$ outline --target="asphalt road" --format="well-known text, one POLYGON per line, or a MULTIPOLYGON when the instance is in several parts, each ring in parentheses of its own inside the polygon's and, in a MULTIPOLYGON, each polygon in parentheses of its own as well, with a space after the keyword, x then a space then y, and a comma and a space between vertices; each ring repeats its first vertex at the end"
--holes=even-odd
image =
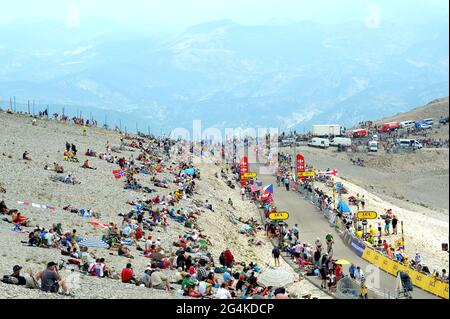
MULTIPOLYGON (((284 211, 289 212, 290 216, 287 222, 290 225, 298 224, 300 235, 300 240, 313 244, 318 237, 325 244, 325 236, 330 232, 336 241, 333 247, 334 253, 333 258, 348 260, 361 268, 368 278, 374 266, 364 260, 355 254, 341 239, 338 233, 319 212, 315 206, 298 193, 293 191, 287 191, 283 188, 277 187, 275 177, 268 175, 258 175, 258 180, 262 182, 266 185, 274 183, 274 199, 278 211, 284 211)), ((386 293, 390 292, 391 296, 395 296, 396 284, 396 278, 393 276, 381 270, 377 269, 378 280, 379 284, 373 284, 368 280, 367 284, 369 288, 374 288, 382 293, 386 293)), ((416 287, 415 286, 412 295, 414 299, 438 299, 438 297, 428 293, 416 287)), ((348 268, 344 269, 348 274, 348 268)), ((259 170, 252 170, 257 172, 259 170)))

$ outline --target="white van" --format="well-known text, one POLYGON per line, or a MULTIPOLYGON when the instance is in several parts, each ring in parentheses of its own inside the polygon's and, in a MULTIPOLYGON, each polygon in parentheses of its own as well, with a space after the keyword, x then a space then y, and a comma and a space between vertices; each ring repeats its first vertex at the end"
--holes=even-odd
POLYGON ((334 139, 330 141, 330 145, 333 146, 340 146, 338 145, 347 146, 351 146, 352 144, 352 140, 350 138, 340 137, 335 137, 334 139))
POLYGON ((330 143, 328 139, 320 138, 313 138, 308 144, 308 146, 312 147, 327 148, 330 146, 330 143))
POLYGON ((397 143, 400 147, 400 148, 417 149, 422 149, 423 147, 423 145, 416 140, 410 139, 399 139, 398 138, 397 143))
POLYGON ((379 143, 376 141, 369 141, 368 144, 368 151, 371 152, 378 152, 378 147, 379 143))
POLYGON ((400 123, 402 128, 411 128, 415 127, 415 121, 404 121, 400 123))

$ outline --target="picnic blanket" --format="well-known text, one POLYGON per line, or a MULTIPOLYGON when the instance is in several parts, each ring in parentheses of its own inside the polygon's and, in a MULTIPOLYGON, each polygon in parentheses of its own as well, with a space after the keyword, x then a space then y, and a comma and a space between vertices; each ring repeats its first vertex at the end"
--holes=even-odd
POLYGON ((102 224, 98 222, 93 221, 89 223, 94 227, 97 228, 107 229, 110 226, 107 224, 102 224))
POLYGON ((130 240, 123 239, 121 242, 122 245, 131 245, 134 243, 132 242, 134 241, 130 240))
POLYGON ((25 206, 31 206, 35 208, 46 209, 51 211, 54 212, 56 211, 56 207, 51 205, 45 204, 39 204, 33 203, 29 201, 17 201, 18 205, 25 206))
POLYGON ((185 169, 184 172, 185 174, 190 175, 191 175, 191 176, 195 174, 195 169, 193 168, 187 168, 189 169, 185 169))

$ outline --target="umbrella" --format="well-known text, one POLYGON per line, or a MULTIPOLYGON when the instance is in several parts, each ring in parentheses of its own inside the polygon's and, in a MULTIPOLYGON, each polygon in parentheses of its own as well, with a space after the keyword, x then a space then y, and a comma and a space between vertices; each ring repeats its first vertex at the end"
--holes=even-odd
POLYGON ((86 240, 82 240, 79 244, 80 247, 84 247, 99 248, 107 249, 110 247, 104 241, 97 239, 84 239, 86 240))
POLYGON ((275 287, 284 287, 294 282, 294 274, 285 270, 279 269, 270 269, 261 274, 258 281, 260 284, 266 287, 270 286, 275 287))
POLYGON ((345 213, 351 213, 351 209, 349 207, 344 201, 340 200, 338 204, 337 210, 341 213, 347 214, 345 213))
POLYGON ((336 261, 335 264, 342 265, 349 265, 350 263, 349 261, 341 259, 341 260, 336 261))

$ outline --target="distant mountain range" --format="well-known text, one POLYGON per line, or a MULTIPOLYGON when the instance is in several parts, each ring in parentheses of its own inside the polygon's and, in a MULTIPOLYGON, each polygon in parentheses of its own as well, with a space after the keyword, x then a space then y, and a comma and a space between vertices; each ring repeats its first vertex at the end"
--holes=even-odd
POLYGON ((449 94, 449 34, 448 21, 437 22, 433 25, 405 27, 384 21, 379 28, 368 28, 362 23, 352 23, 330 26, 324 26, 308 22, 267 24, 260 26, 242 26, 228 19, 196 25, 179 34, 163 33, 151 26, 138 32, 113 27, 99 23, 76 30, 65 29, 55 23, 32 22, 7 28, 0 28, 0 100, 7 100, 13 95, 24 100, 30 98, 55 107, 72 105, 86 113, 93 110, 98 117, 109 110, 113 111, 110 122, 122 117, 133 128, 136 121, 140 127, 168 130, 175 127, 192 127, 192 120, 201 119, 204 126, 231 127, 278 127, 285 129, 308 130, 313 123, 340 123, 344 126, 350 126, 362 120, 385 117, 449 94))

